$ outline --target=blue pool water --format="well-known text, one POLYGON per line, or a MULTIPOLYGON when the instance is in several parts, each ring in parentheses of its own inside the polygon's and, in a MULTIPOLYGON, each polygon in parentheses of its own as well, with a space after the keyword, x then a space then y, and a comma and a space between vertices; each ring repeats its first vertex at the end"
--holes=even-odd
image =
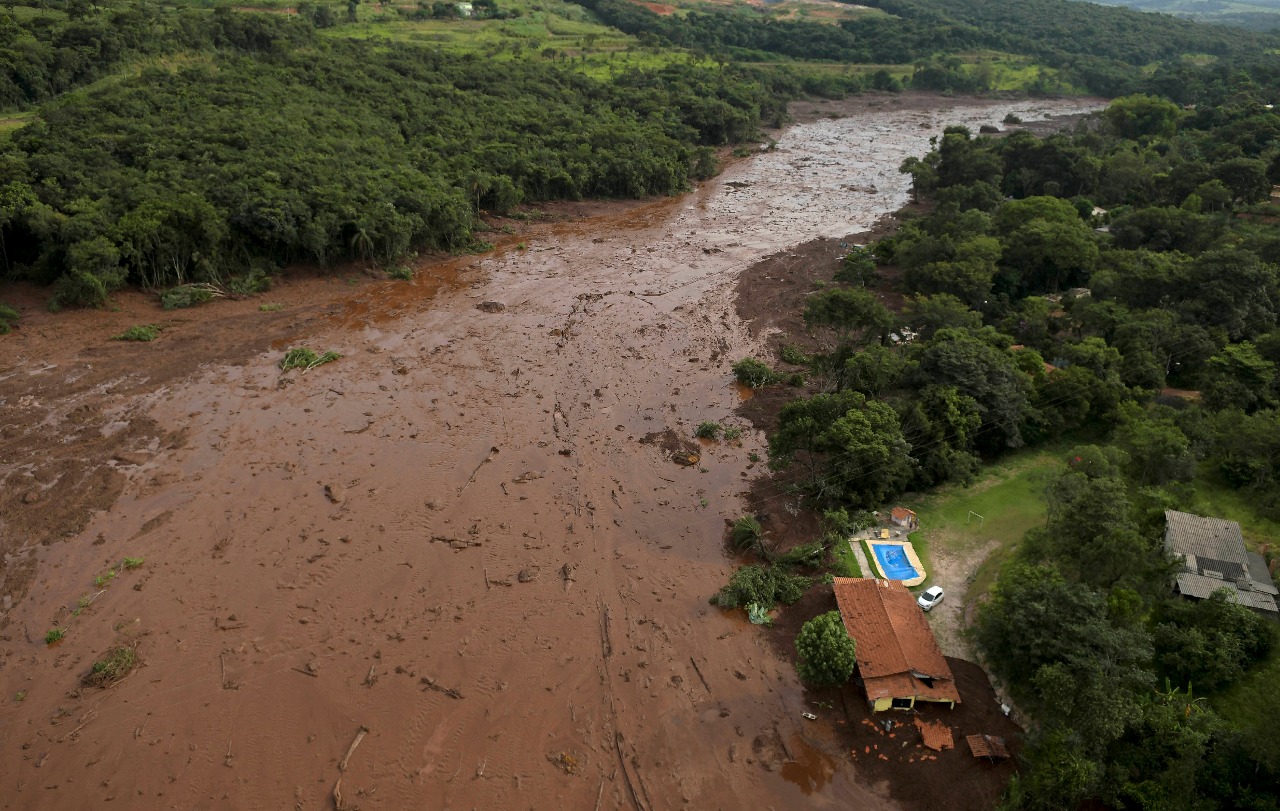
POLYGON ((921 576, 908 559, 901 547, 893 545, 873 544, 872 549, 885 576, 891 580, 909 580, 921 576))

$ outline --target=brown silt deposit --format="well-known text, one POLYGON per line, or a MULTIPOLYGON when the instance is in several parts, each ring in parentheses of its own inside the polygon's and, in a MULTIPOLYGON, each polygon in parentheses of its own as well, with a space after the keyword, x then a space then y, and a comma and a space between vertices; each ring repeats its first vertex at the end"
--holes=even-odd
MULTIPOLYGON (((804 122, 781 134, 778 146, 681 198, 602 207, 603 215, 541 226, 487 255, 424 265, 412 282, 289 276, 266 299, 286 306, 260 313, 257 299, 164 314, 142 293, 121 295, 117 311, 44 314, 34 290, 4 291, 24 311, 20 331, 0 339, 0 591, 1 809, 149 808, 616 808, 915 807, 925 799, 896 792, 890 765, 864 766, 830 711, 805 721, 811 702, 784 654, 742 616, 707 605, 737 564, 724 550, 724 519, 739 516, 765 437, 747 430, 739 443, 694 441, 700 421, 733 424, 741 396, 728 367, 761 345, 733 310, 733 286, 744 267, 805 240, 858 233, 906 201, 909 181, 896 167, 947 125, 1095 109, 1093 101, 989 102, 876 98, 847 102, 843 118, 804 122), (343 356, 305 371, 277 368, 289 346, 343 356), (125 648, 138 654, 108 679, 86 678, 98 661, 125 648), (107 340, 138 322, 165 327, 150 345, 107 340), (67 628, 59 645, 44 644, 50 628, 67 628)), ((893 758, 909 783, 923 773, 893 758)))

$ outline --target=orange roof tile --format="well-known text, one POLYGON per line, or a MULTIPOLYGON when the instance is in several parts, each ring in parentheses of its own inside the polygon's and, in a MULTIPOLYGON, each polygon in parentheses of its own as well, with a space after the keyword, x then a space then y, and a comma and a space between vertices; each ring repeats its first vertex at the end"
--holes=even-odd
POLYGON ((894 507, 891 511, 891 517, 894 519, 904 519, 916 515, 913 511, 903 507, 894 507))
POLYGON ((939 751, 954 748, 954 739, 951 728, 940 721, 928 722, 918 717, 913 720, 915 725, 920 731, 924 745, 932 750, 939 751))
POLYGON ((995 759, 1002 759, 1010 757, 1006 745, 1005 740, 1001 737, 982 734, 966 736, 966 740, 974 757, 985 757, 995 759))
POLYGON ((858 667, 870 698, 919 696, 937 700, 959 701, 952 673, 915 598, 900 582, 865 578, 835 578, 833 584, 838 606, 847 631, 857 644, 858 667), (921 678, 932 680, 931 685, 921 678))

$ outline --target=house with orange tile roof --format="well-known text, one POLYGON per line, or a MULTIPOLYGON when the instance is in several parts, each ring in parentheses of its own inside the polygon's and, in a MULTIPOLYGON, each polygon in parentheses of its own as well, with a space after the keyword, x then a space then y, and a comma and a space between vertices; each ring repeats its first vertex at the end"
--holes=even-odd
POLYGON ((910 591, 899 582, 867 578, 835 578, 833 585, 840 613, 847 632, 857 645, 857 669, 872 710, 877 712, 892 709, 911 709, 919 702, 940 703, 952 707, 960 702, 953 675, 924 615, 910 591))

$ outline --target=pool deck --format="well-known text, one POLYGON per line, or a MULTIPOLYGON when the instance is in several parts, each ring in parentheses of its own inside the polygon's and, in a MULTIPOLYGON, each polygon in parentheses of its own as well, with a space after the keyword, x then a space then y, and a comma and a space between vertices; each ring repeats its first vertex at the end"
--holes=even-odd
MULTIPOLYGON (((915 578, 899 581, 908 587, 913 587, 922 584, 927 578, 927 574, 910 541, 898 541, 875 539, 868 539, 867 544, 872 545, 896 546, 901 548, 907 559, 918 574, 915 578)), ((873 552, 871 558, 879 577, 886 580, 890 579, 881 568, 879 559, 873 552)))

